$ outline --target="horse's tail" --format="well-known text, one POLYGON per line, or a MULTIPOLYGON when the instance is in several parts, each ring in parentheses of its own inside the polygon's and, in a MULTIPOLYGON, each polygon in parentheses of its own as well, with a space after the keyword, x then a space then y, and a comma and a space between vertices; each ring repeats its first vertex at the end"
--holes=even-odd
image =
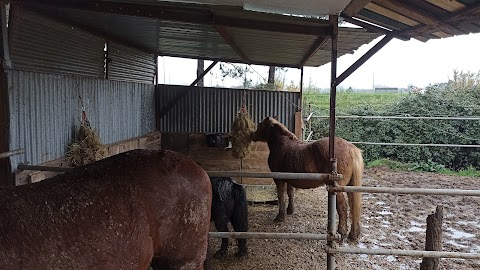
POLYGON ((232 188, 232 193, 234 200, 234 209, 233 214, 231 220, 232 225, 235 231, 244 232, 248 231, 248 209, 246 193, 243 187, 239 184, 234 184, 232 188))
MULTIPOLYGON (((352 193, 347 193, 349 198, 349 203, 351 218, 352 227, 349 238, 352 240, 358 240, 360 233, 360 226, 362 207, 362 194, 359 192, 352 193)), ((362 179, 364 168, 364 164, 362 155, 362 151, 357 147, 353 146, 350 151, 352 157, 353 163, 353 172, 352 177, 348 185, 353 186, 362 186, 362 179)))

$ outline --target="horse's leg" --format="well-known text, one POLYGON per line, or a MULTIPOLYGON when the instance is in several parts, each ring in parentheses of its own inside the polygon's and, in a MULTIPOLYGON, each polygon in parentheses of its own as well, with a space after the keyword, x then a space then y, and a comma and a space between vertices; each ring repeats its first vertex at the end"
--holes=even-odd
POLYGON ((279 207, 279 212, 274 221, 279 222, 283 222, 285 219, 285 215, 286 211, 285 206, 285 195, 287 187, 287 183, 284 181, 278 180, 274 180, 277 188, 278 203, 279 207))
POLYGON ((292 185, 288 184, 287 183, 287 187, 288 201, 287 214, 289 214, 289 215, 294 213, 294 195, 295 189, 292 185))
MULTIPOLYGON (((229 241, 228 238, 222 238, 222 241, 220 249, 214 254, 214 258, 218 259, 223 258, 227 255, 227 250, 229 241)), ((228 221, 226 217, 222 217, 214 221, 215 227, 219 232, 228 232, 228 227, 227 225, 228 221)))
POLYGON ((341 236, 343 241, 347 235, 348 231, 347 224, 347 216, 348 218, 347 211, 347 204, 344 192, 337 192, 336 195, 336 207, 339 218, 338 227, 338 232, 341 236))
POLYGON ((351 225, 350 232, 348 238, 349 241, 355 242, 359 239, 361 231, 360 227, 361 213, 361 193, 353 193, 349 192, 347 193, 348 197, 350 214, 351 225))

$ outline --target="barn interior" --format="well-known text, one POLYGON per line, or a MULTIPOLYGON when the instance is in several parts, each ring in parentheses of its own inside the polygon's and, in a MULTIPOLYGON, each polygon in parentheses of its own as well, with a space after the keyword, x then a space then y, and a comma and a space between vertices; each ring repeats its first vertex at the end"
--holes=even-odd
MULTIPOLYGON (((393 38, 404 40, 415 39, 423 41, 480 32, 480 1, 472 0, 449 1, 445 0, 399 1, 390 0, 298 1, 294 4, 254 0, 156 1, 117 0, 112 1, 70 0, 66 1, 46 0, 1 1, 2 45, 0 132, 0 185, 17 185, 38 182, 57 173, 32 169, 18 169, 19 165, 34 166, 69 167, 63 158, 78 125, 84 107, 91 125, 98 131, 101 140, 110 155, 137 148, 168 149, 179 151, 193 158, 206 170, 258 172, 269 171, 267 163, 268 149, 264 143, 256 143, 250 156, 242 160, 233 158, 229 148, 208 145, 208 136, 228 137, 232 122, 244 99, 255 122, 273 114, 298 136, 302 137, 302 92, 290 92, 199 87, 195 84, 211 67, 189 86, 157 84, 158 55, 209 60, 215 64, 219 62, 241 63, 298 68, 332 63, 332 96, 339 84, 393 38), (335 62, 338 57, 350 53, 380 36, 384 36, 370 51, 337 76, 335 62), (338 16, 355 27, 338 26, 338 16)), ((241 183, 267 185, 272 183, 271 179, 242 178, 241 183)))

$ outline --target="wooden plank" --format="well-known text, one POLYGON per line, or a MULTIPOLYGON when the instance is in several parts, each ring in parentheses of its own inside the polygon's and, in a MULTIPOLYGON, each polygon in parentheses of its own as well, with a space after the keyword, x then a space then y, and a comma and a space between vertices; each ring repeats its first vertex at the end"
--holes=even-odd
POLYGON ((240 161, 232 160, 217 160, 199 159, 195 160, 204 170, 209 171, 240 171, 241 169, 241 165, 240 161))
POLYGON ((231 150, 225 150, 222 148, 212 148, 210 149, 205 149, 191 150, 188 152, 188 156, 195 160, 209 159, 210 160, 238 160, 232 156, 231 150))
POLYGON ((376 3, 388 9, 393 10, 396 12, 413 19, 423 24, 441 28, 453 33, 454 34, 461 34, 462 32, 456 28, 452 26, 437 19, 430 15, 415 9, 401 2, 397 2, 386 0, 375 0, 375 4, 376 3))
POLYGON ((187 133, 163 133, 162 136, 161 145, 161 149, 168 150, 176 151, 184 154, 188 153, 188 144, 189 134, 187 133))
POLYGON ((464 8, 466 6, 456 1, 450 0, 426 0, 426 1, 442 8, 451 12, 455 12, 464 8))
POLYGON ((444 38, 451 37, 452 35, 445 33, 441 31, 439 31, 435 32, 431 33, 431 34, 440 38, 444 38))
POLYGON ((420 24, 419 22, 394 11, 383 7, 378 5, 374 3, 370 3, 365 6, 365 8, 371 11, 400 22, 407 25, 412 26, 416 26, 420 24))
POLYGON ((301 111, 295 113, 295 125, 294 129, 295 131, 294 133, 297 138, 301 139, 302 137, 303 120, 302 113, 301 111))
POLYGON ((344 10, 344 12, 347 16, 351 17, 358 13, 361 10, 370 2, 372 1, 370 0, 352 0, 347 6, 344 10))
POLYGON ((273 179, 267 178, 242 178, 239 183, 243 184, 254 185, 274 185, 274 183, 273 179))

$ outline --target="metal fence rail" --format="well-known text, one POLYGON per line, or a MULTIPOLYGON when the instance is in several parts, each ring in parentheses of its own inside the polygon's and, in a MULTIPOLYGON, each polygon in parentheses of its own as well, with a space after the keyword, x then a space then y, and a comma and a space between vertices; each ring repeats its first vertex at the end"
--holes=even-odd
POLYGON ((409 250, 395 249, 379 249, 357 248, 344 247, 330 248, 326 247, 326 252, 337 253, 356 254, 379 255, 396 255, 401 256, 420 257, 443 258, 450 258, 473 259, 480 259, 480 253, 474 253, 452 252, 430 251, 409 250))
POLYGON ((209 232, 209 238, 235 238, 258 239, 286 239, 307 240, 327 240, 328 234, 299 233, 278 233, 256 232, 209 232))
MULTIPOLYGON (((337 116, 334 118, 341 119, 381 119, 379 120, 387 119, 391 119, 414 120, 480 120, 480 117, 476 116, 468 117, 469 116, 461 117, 457 117, 451 116, 453 117, 445 116, 434 116, 430 117, 424 116, 426 117, 420 116, 366 116, 350 115, 347 115, 343 116, 337 116)), ((308 121, 312 118, 324 118, 328 120, 329 116, 316 116, 311 113, 305 120, 308 121)))
POLYGON ((0 159, 5 158, 12 156, 19 155, 19 154, 23 154, 25 153, 25 149, 20 149, 16 150, 5 152, 0 153, 0 159))
POLYGON ((326 181, 330 178, 330 174, 324 173, 301 173, 279 172, 249 172, 227 171, 207 171, 207 174, 211 177, 239 177, 262 178, 266 178, 285 179, 308 180, 321 180, 326 181))
POLYGON ((379 193, 402 194, 411 194, 434 195, 462 196, 480 196, 480 190, 473 190, 451 189, 437 189, 415 188, 401 188, 379 187, 369 187, 339 186, 335 186, 337 187, 327 188, 330 192, 356 192, 379 193))

